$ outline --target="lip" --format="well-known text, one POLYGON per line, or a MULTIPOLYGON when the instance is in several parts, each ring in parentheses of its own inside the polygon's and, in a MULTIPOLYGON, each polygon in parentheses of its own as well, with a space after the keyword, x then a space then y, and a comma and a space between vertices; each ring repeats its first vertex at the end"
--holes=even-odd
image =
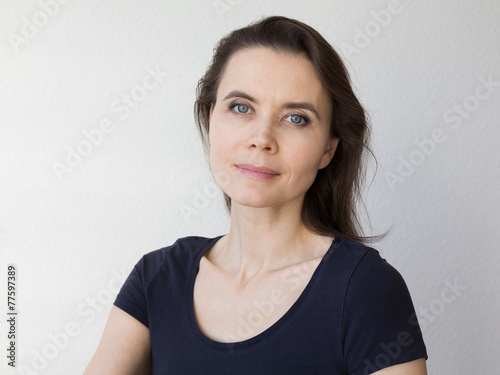
POLYGON ((261 180, 269 180, 278 178, 280 175, 279 173, 271 169, 264 167, 258 167, 248 164, 241 164, 236 166, 240 172, 244 175, 248 177, 255 178, 261 180))
POLYGON ((279 173, 278 172, 266 167, 257 167, 253 165, 249 164, 238 164, 236 166, 242 169, 243 169, 260 173, 272 175, 279 175, 279 173))

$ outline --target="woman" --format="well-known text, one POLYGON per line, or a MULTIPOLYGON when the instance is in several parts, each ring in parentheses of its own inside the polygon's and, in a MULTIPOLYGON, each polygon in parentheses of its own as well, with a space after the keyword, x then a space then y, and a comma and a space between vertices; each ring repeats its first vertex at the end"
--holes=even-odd
POLYGON ((408 289, 401 275, 379 255, 378 251, 364 244, 375 237, 361 237, 356 208, 363 171, 363 150, 367 149, 369 130, 364 111, 352 91, 347 72, 338 55, 316 30, 296 20, 275 16, 234 31, 219 42, 212 63, 198 85, 195 115, 213 175, 223 191, 231 222, 229 234, 212 238, 193 236, 181 238, 171 245, 144 255, 134 268, 115 300, 99 346, 84 374, 383 374, 426 375, 426 350, 408 289))

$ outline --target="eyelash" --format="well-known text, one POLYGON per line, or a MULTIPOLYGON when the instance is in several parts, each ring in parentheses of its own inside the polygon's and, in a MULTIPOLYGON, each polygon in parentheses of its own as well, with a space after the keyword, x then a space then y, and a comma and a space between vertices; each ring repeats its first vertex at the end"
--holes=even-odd
MULTIPOLYGON (((287 117, 294 116, 298 116, 304 120, 304 124, 297 124, 292 122, 292 124, 298 127, 304 127, 310 123, 310 121, 308 117, 298 113, 292 113, 287 116, 287 117)), ((241 116, 241 115, 245 115, 245 113, 240 113, 236 111, 233 111, 233 108, 239 105, 243 105, 248 107, 249 109, 250 107, 244 103, 240 102, 232 102, 228 107, 228 109, 236 115, 241 116)))

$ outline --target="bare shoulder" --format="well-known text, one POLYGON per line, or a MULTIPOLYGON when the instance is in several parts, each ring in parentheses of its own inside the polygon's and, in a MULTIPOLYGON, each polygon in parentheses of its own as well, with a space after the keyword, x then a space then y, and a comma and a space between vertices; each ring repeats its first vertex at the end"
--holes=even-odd
POLYGON ((427 375, 426 361, 425 358, 419 358, 419 359, 404 363, 387 367, 383 369, 373 373, 373 375, 427 375))
POLYGON ((151 349, 149 328, 127 313, 113 304, 99 344, 96 351, 86 369, 83 375, 120 375, 135 374, 148 375, 152 374, 151 349))

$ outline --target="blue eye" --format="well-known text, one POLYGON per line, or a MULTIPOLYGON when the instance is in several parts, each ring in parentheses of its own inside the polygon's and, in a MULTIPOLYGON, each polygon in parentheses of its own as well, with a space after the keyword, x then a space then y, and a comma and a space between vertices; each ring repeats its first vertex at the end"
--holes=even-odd
POLYGON ((287 117, 290 118, 292 123, 296 125, 303 126, 307 125, 310 122, 308 118, 304 116, 297 114, 292 114, 287 117), (301 125, 301 120, 305 120, 304 121, 301 125))
POLYGON ((245 105, 241 105, 243 104, 237 106, 238 110, 242 112, 243 113, 247 113, 249 109, 249 107, 245 105), (244 108, 243 110, 241 109, 244 108))
POLYGON ((240 113, 248 113, 248 112, 250 109, 247 105, 238 103, 236 102, 237 103, 232 103, 229 107, 229 109, 234 109, 232 108, 237 107, 237 112, 240 113))
MULTIPOLYGON (((309 118, 303 115, 297 113, 293 113, 286 117, 289 118, 292 124, 298 127, 302 127, 307 126, 310 122, 309 118)), ((233 102, 228 106, 229 110, 234 112, 232 109, 236 107, 237 109, 235 113, 237 115, 241 115, 251 113, 251 109, 248 105, 238 102, 233 102)))

